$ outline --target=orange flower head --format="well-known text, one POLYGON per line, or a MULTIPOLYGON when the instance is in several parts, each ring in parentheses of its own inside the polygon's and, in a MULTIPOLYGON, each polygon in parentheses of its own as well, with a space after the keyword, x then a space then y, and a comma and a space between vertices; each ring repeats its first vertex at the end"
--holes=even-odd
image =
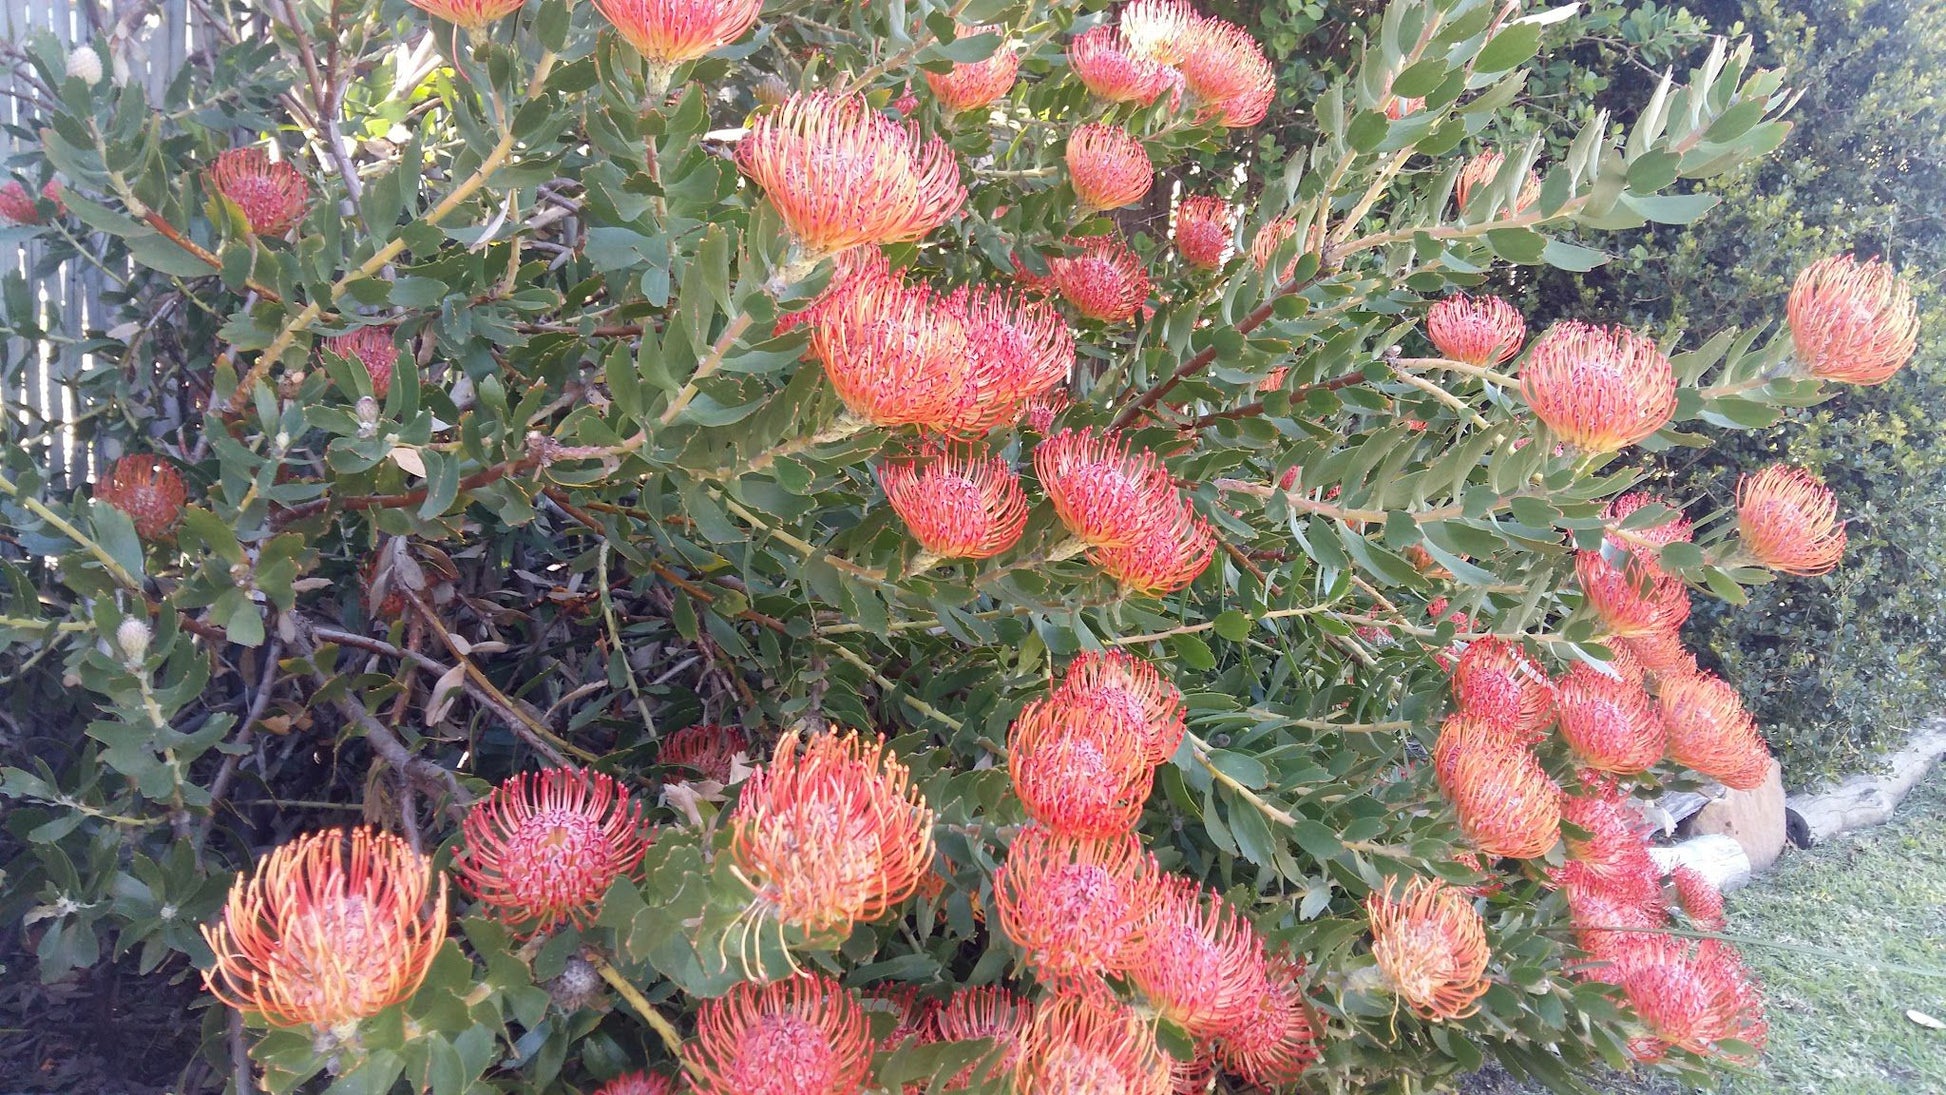
POLYGON ((1561 789, 1549 778, 1532 753, 1502 728, 1473 716, 1454 714, 1443 723, 1434 753, 1435 773, 1443 793, 1453 805, 1461 826, 1482 854, 1495 857, 1536 858, 1554 846, 1559 834, 1561 789))
MULTIPOLYGON (((1296 233, 1296 220, 1286 216, 1280 216, 1265 223, 1253 240, 1249 254, 1251 262, 1260 273, 1266 273, 1279 247, 1296 233)), ((1293 255, 1292 259, 1279 274, 1277 280, 1288 281, 1293 277, 1298 256, 1293 255)))
POLYGON ((891 907, 911 897, 931 865, 933 813, 910 783, 910 771, 878 742, 868 743, 855 732, 812 736, 800 755, 796 733, 784 736, 769 763, 748 777, 731 817, 731 859, 750 884, 762 906, 781 923, 815 934, 848 930, 855 922, 876 920, 891 907))
POLYGON ((644 1071, 636 1071, 619 1076, 596 1089, 595 1095, 678 1095, 674 1081, 664 1076, 644 1071))
POLYGON ((665 783, 682 783, 693 777, 726 785, 733 779, 736 759, 739 755, 749 756, 749 744, 742 729, 704 722, 672 732, 662 743, 656 761, 667 769, 663 777, 665 783))
POLYGON ((1215 269, 1221 266, 1231 241, 1231 208, 1223 199, 1210 195, 1195 195, 1183 199, 1177 206, 1174 233, 1175 247, 1187 263, 1202 269, 1215 269))
MULTIPOLYGON (((979 1077, 978 1082, 987 1083, 1013 1071, 1018 1061, 1020 1042, 1032 1018, 1033 1010, 1029 1002, 1010 990, 999 986, 982 986, 953 993, 934 1019, 941 1042, 991 1041, 1000 1053, 990 1072, 979 1077)), ((961 1090, 974 1085, 978 1061, 968 1065, 946 1084, 946 1090, 961 1090)))
POLYGON ((1526 325, 1519 311, 1510 303, 1496 296, 1472 297, 1462 294, 1446 298, 1432 305, 1427 314, 1426 327, 1428 336, 1443 357, 1484 368, 1492 368, 1510 359, 1520 351, 1526 336, 1526 325))
POLYGON ((1719 889, 1705 876, 1689 866, 1678 866, 1670 873, 1681 909, 1696 927, 1704 931, 1721 932, 1726 924, 1724 899, 1719 889))
POLYGON ((1074 249, 1071 253, 1050 258, 1048 262, 1055 289, 1083 317, 1110 324, 1124 322, 1134 317, 1147 300, 1150 288, 1148 272, 1140 256, 1117 236, 1096 236, 1067 242, 1074 249))
POLYGON ((1815 262, 1799 274, 1788 298, 1788 319, 1797 356, 1805 372, 1814 377, 1861 385, 1877 385, 1887 380, 1914 354, 1919 327, 1917 310, 1910 285, 1887 264, 1877 260, 1856 261, 1851 255, 1838 255, 1815 262))
POLYGON ((1675 542, 1692 542, 1694 528, 1679 507, 1665 499, 1645 492, 1632 492, 1614 499, 1604 511, 1604 518, 1609 524, 1608 542, 1619 550, 1633 553, 1646 564, 1656 564, 1659 549, 1675 542), (1652 505, 1672 511, 1670 515, 1652 525, 1642 525, 1649 516, 1630 522, 1630 516, 1652 505))
POLYGON ((677 66, 703 57, 740 39, 758 20, 763 0, 595 0, 596 6, 623 39, 633 46, 666 85, 667 77, 677 66))
POLYGON ((10 179, 4 186, 0 186, 0 221, 19 226, 38 224, 41 218, 38 205, 23 183, 16 179, 10 179))
POLYGON ((957 448, 932 453, 918 459, 895 461, 880 468, 879 476, 889 503, 925 551, 944 559, 985 559, 1004 552, 1018 542, 1027 521, 1027 503, 1017 474, 1004 460, 970 448, 957 448))
POLYGON ((1483 921, 1465 893, 1437 879, 1419 876, 1394 893, 1376 891, 1367 899, 1367 911, 1372 924, 1374 961, 1398 996, 1422 1017, 1432 1021, 1459 1020, 1477 1012, 1477 1002, 1490 985, 1484 974, 1490 957, 1483 921))
POLYGON ((285 233, 299 222, 305 214, 309 199, 309 184, 294 166, 284 161, 272 162, 263 148, 249 147, 228 150, 221 154, 209 171, 210 183, 216 191, 239 208, 251 232, 257 235, 276 236, 285 233))
POLYGON ((1165 763, 1175 755, 1186 733, 1186 716, 1180 691, 1150 663, 1117 650, 1106 653, 1087 651, 1068 664, 1059 692, 1105 704, 1122 712, 1128 721, 1139 728, 1145 760, 1152 765, 1165 763))
POLYGON ((362 827, 313 832, 278 848, 259 863, 254 874, 232 886, 220 923, 202 930, 216 960, 204 977, 211 994, 237 1010, 258 1013, 275 1026, 311 1025, 324 1032, 363 1020, 411 996, 423 981, 447 933, 446 883, 429 861, 397 837, 362 827))
POLYGON ((1782 573, 1805 576, 1822 575, 1836 568, 1843 555, 1848 537, 1838 516, 1835 494, 1806 469, 1778 464, 1742 478, 1737 486, 1738 524, 1743 552, 1764 566, 1782 573))
MULTIPOLYGON (((1667 914, 1658 897, 1646 900, 1627 891, 1607 886, 1586 871, 1566 871, 1562 874, 1569 884, 1564 886, 1577 945, 1591 962, 1576 974, 1583 979, 1615 983, 1628 967, 1661 954, 1669 948, 1669 937, 1662 932, 1667 914)), ((1579 860, 1567 865, 1577 869, 1579 860)))
MULTIPOLYGON (((1274 70, 1257 41, 1243 28, 1220 19, 1204 17, 1193 22, 1184 38, 1179 68, 1185 85, 1200 105, 1199 118, 1214 118, 1227 128, 1252 127, 1263 120, 1276 96, 1274 70)), ((1123 26, 1126 34, 1127 18, 1124 13, 1123 26)))
POLYGON ((1151 790, 1154 767, 1145 758, 1140 725, 1131 721, 1125 710, 1089 696, 1058 692, 1026 705, 1009 729, 1007 764, 1016 793, 1030 816, 1056 834, 1080 840, 1105 839, 1130 833, 1138 820, 1151 790))
POLYGON ((345 360, 356 360, 363 365, 370 379, 374 397, 383 401, 391 386, 400 351, 393 340, 393 329, 389 326, 368 325, 326 340, 325 347, 345 360))
POLYGON ((1649 853, 1646 822, 1614 785, 1598 783, 1584 786, 1583 793, 1563 796, 1562 821, 1582 833, 1567 832, 1565 839, 1573 870, 1556 879, 1565 886, 1596 886, 1616 895, 1643 902, 1657 901, 1659 871, 1649 853))
POLYGON ((1169 1095, 1171 1076, 1169 1061, 1156 1042, 1154 1027, 1120 1004, 1070 996, 1047 997, 1037 1004, 1030 1024, 1022 1039, 1014 1073, 1014 1090, 1041 1095, 1169 1095))
MULTIPOLYGON (((1486 150, 1470 159, 1463 167, 1456 181, 1456 199, 1461 212, 1466 211, 1472 194, 1492 184, 1501 172, 1506 162, 1502 154, 1492 150, 1486 150)), ((1516 215, 1527 212, 1539 199, 1542 182, 1531 170, 1514 200, 1511 210, 1516 215)))
POLYGON ((1642 635, 1675 633, 1687 619, 1690 609, 1689 595, 1679 580, 1662 574, 1652 566, 1632 558, 1620 569, 1598 551, 1582 551, 1577 554, 1576 573, 1585 599, 1613 636, 1629 640, 1642 635))
POLYGON ((1701 673, 1662 681, 1659 687, 1659 702, 1668 734, 1670 756, 1679 763, 1737 790, 1753 790, 1766 780, 1770 755, 1754 721, 1735 689, 1715 674, 1701 673))
POLYGON ((1194 513, 1186 501, 1179 500, 1176 506, 1165 508, 1161 523, 1140 541, 1123 547, 1090 549, 1088 556, 1093 563, 1128 592, 1153 596, 1171 594, 1188 586, 1205 570, 1215 554, 1216 540, 1207 521, 1194 513))
POLYGON ((855 415, 883 428, 910 425, 932 430, 949 430, 972 412, 978 393, 974 380, 964 308, 956 301, 938 296, 928 285, 910 283, 901 275, 867 267, 829 290, 827 299, 814 306, 810 352, 819 361, 838 396, 855 415))
POLYGON ((1071 182, 1084 213, 1121 208, 1141 200, 1152 184, 1155 169, 1140 141, 1117 125, 1090 122, 1075 129, 1068 139, 1065 156, 1071 182))
POLYGON ((1694 674, 1700 670, 1695 658, 1683 645, 1679 635, 1674 632, 1654 632, 1618 640, 1614 646, 1618 654, 1625 652, 1640 669, 1648 683, 1657 684, 1664 680, 1694 674))
POLYGON ((1253 970, 1254 984, 1249 1005, 1243 1009, 1241 1017, 1218 1036, 1212 1047, 1217 1062, 1224 1070, 1261 1089, 1275 1089, 1294 1084, 1319 1057, 1320 1032, 1305 1001, 1300 979, 1303 973, 1302 964, 1281 956, 1272 956, 1253 970))
POLYGON ((1192 879, 1171 875, 1164 883, 1162 904, 1146 932, 1141 952, 1131 967, 1131 979, 1157 1014, 1177 1024, 1198 1041, 1209 1039, 1252 1016, 1267 975, 1263 941, 1251 922, 1220 896, 1205 891, 1192 879))
POLYGON ((1074 38, 1067 49, 1070 68, 1092 95, 1109 102, 1150 104, 1171 85, 1171 71, 1168 66, 1138 53, 1129 46, 1120 27, 1099 25, 1074 38))
POLYGON ((409 0, 413 5, 430 14, 449 23, 472 30, 478 30, 519 10, 524 0, 409 0))
POLYGON ((1005 863, 994 874, 994 902, 1001 928, 1021 952, 1022 960, 1043 982, 1059 989, 1091 989, 1100 987, 1100 976, 1125 972, 1141 952, 1143 932, 1160 904, 1159 870, 1132 833, 1105 840, 1081 841, 1061 836, 1036 823, 1023 829, 1016 837, 1005 863))
POLYGON ((1767 1026, 1760 990, 1734 948, 1718 940, 1703 940, 1692 950, 1668 948, 1652 957, 1625 966, 1618 981, 1630 1005, 1649 1032, 1651 1059, 1673 1047, 1704 1056, 1723 1053, 1716 1043, 1732 1039, 1760 1048, 1767 1039, 1767 1026))
POLYGON ((129 455, 121 458, 112 466, 107 476, 97 482, 94 492, 95 499, 120 511, 129 517, 138 535, 146 540, 155 541, 169 536, 181 517, 186 501, 186 488, 180 475, 175 469, 158 458, 144 455, 129 455))
POLYGON ((697 1095, 855 1095, 869 1080, 874 1047, 869 1022, 855 994, 822 974, 807 974, 762 985, 740 981, 723 997, 703 1001, 697 1017, 695 1036, 683 1047, 683 1063, 697 1095))
POLYGON ((1453 669, 1451 684, 1455 702, 1461 712, 1501 723, 1528 745, 1539 741, 1554 715, 1554 693, 1545 673, 1516 644, 1490 637, 1471 641, 1453 669))
POLYGON ((1614 677, 1586 663, 1573 666, 1555 686, 1555 700, 1562 736, 1585 764, 1596 770, 1621 775, 1641 774, 1662 757, 1667 737, 1659 713, 1640 683, 1614 677))
POLYGON ((1033 461, 1039 481, 1065 527, 1084 543, 1094 548, 1125 547, 1147 540, 1159 522, 1162 508, 1177 496, 1173 480, 1154 453, 1144 450, 1137 456, 1116 433, 1097 434, 1091 429, 1068 429, 1035 445, 1033 461))
POLYGON ((1604 328, 1566 320, 1551 326, 1536 342, 1520 370, 1521 393, 1534 413, 1564 443, 1587 453, 1615 452, 1649 438, 1670 421, 1676 408, 1676 381, 1673 369, 1652 339, 1621 327, 1604 328))
POLYGON ((1075 362, 1074 338, 1062 316, 1050 302, 980 285, 965 295, 964 304, 975 388, 974 411, 964 416, 971 432, 982 432, 994 425, 1007 425, 1019 420, 1027 403, 1070 375, 1075 362))
POLYGON ((996 33, 1003 39, 995 52, 983 61, 957 62, 948 71, 941 73, 925 71, 925 80, 943 109, 950 115, 985 108, 1006 95, 1014 84, 1021 59, 1005 39, 1005 28, 981 27, 962 34, 996 33))
POLYGON ((922 139, 917 129, 884 116, 859 95, 842 96, 820 91, 793 94, 779 109, 756 118, 737 147, 738 168, 761 187, 805 255, 814 259, 860 245, 912 241, 923 237, 956 214, 967 198, 952 152, 941 138, 922 139))
POLYGON ((634 871, 648 848, 641 831, 641 810, 618 781, 607 775, 566 767, 516 775, 470 808, 462 824, 464 847, 453 859, 462 887, 507 923, 526 934, 545 932, 566 921, 586 927, 611 884, 634 871))

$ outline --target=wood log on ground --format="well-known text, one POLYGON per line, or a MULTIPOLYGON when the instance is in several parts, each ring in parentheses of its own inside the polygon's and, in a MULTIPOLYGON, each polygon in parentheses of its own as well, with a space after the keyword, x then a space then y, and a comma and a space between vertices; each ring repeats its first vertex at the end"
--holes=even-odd
POLYGON ((1719 891, 1727 892, 1747 884, 1752 876, 1751 862, 1740 843, 1727 835, 1711 834, 1691 838, 1671 846, 1650 848, 1650 855, 1665 874, 1678 866, 1686 866, 1698 872, 1714 884, 1719 891))
POLYGON ((1886 759, 1882 773, 1855 775, 1824 791, 1788 797, 1787 805, 1803 822, 1811 844, 1821 843, 1844 832, 1885 822, 1902 799, 1946 752, 1946 719, 1934 719, 1915 733, 1905 746, 1886 759))

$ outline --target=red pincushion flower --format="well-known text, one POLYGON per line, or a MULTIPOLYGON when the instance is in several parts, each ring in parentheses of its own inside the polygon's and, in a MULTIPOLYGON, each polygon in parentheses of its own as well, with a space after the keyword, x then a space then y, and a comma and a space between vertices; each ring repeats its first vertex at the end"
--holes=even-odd
POLYGON ((1717 932, 1724 928, 1726 921, 1724 899, 1717 886, 1701 873, 1688 866, 1678 866, 1670 873, 1680 905, 1691 922, 1701 930, 1717 932))
MULTIPOLYGON (((1260 273, 1266 272, 1280 246, 1297 232, 1293 218, 1280 216, 1269 221, 1259 230, 1252 243, 1249 255, 1252 263, 1260 273)), ((1277 276, 1278 281, 1289 281, 1293 275, 1298 255, 1293 255, 1291 261, 1277 276)))
POLYGON ((104 503, 126 514, 140 537, 152 541, 164 538, 173 530, 180 519, 186 502, 186 488, 180 475, 174 468, 154 456, 130 455, 119 459, 104 478, 96 483, 93 495, 96 501, 104 503))
POLYGON ((350 332, 326 339, 325 347, 345 360, 357 360, 364 366, 370 379, 374 397, 383 401, 390 389, 399 352, 393 340, 393 327, 372 325, 358 328, 350 332))
POLYGON ((811 973, 762 986, 740 981, 723 997, 704 1001, 698 1013, 695 1037, 685 1045, 681 1056, 697 1095, 855 1095, 869 1079, 873 1054, 869 1022, 854 994, 826 976, 811 973))
POLYGON ((734 42, 758 22, 763 0, 595 0, 596 6, 615 29, 660 74, 659 79, 666 86, 669 73, 680 64, 693 61, 734 42))
POLYGON ((1141 142, 1119 126, 1091 122, 1072 131, 1066 146, 1065 159, 1073 188, 1084 212, 1116 209, 1136 203, 1147 193, 1153 181, 1154 168, 1141 142))
POLYGON ((544 932, 566 921, 585 927, 614 880, 634 872, 648 846, 641 832, 641 809, 611 776, 568 768, 517 774, 470 808, 463 822, 464 846, 453 859, 462 887, 504 921, 526 935, 544 932))
POLYGON ((309 199, 309 184, 289 162, 272 162, 263 148, 249 147, 228 150, 220 155, 208 173, 212 187, 240 209, 252 234, 273 236, 281 235, 297 224, 305 214, 309 199))
POLYGON ((1019 420, 1026 404, 1069 376, 1075 361, 1073 334, 1056 308, 1047 301, 981 286, 958 298, 963 301, 976 396, 970 400, 972 409, 962 415, 964 429, 975 433, 1019 420))
MULTIPOLYGON (((1615 983, 1631 964, 1658 956, 1670 947, 1670 938, 1662 932, 1666 914, 1658 896, 1648 899, 1604 885, 1587 872, 1563 871, 1564 887, 1578 946, 1591 962, 1576 973, 1582 979, 1615 983)), ((1570 862, 1569 869, 1580 866, 1570 862)))
POLYGON ((1395 893, 1375 891, 1367 900, 1367 911, 1372 923, 1374 960, 1397 995, 1422 1017, 1434 1021, 1463 1019, 1478 1011, 1477 1001, 1490 986, 1485 974, 1490 955, 1483 922, 1465 893, 1436 879, 1419 876, 1395 893))
POLYGON ((59 176, 47 178, 40 191, 41 198, 51 204, 57 216, 67 216, 69 210, 64 200, 65 184, 59 176))
POLYGON ((807 257, 816 258, 859 245, 910 241, 923 237, 957 213, 967 197, 952 152, 941 138, 924 140, 909 123, 903 125, 878 112, 862 96, 811 92, 795 94, 781 107, 754 120, 735 153, 740 170, 760 186, 807 257))
POLYGON ((1732 1039, 1760 1049, 1768 1037, 1760 990, 1734 948, 1720 941, 1703 939, 1691 950, 1670 946, 1649 957, 1626 964, 1617 980, 1652 1039, 1647 1055, 1652 1060, 1671 1047, 1705 1055, 1722 1052, 1717 1043, 1732 1039))
MULTIPOLYGON (((1463 168, 1456 181, 1456 199, 1461 211, 1465 211, 1474 192, 1482 190, 1494 182, 1505 165, 1505 157, 1497 151, 1487 150, 1471 158, 1463 168)), ((1513 201, 1511 211, 1515 214, 1523 214, 1539 200, 1541 185, 1538 175, 1530 171, 1513 201)))
POLYGON ((1130 545, 1089 549, 1090 561, 1129 592, 1157 596, 1176 592, 1188 586, 1205 570, 1215 554, 1216 541, 1209 524, 1184 501, 1166 511, 1161 522, 1142 539, 1130 545))
POLYGON ((1588 766, 1602 772, 1629 775, 1645 772, 1662 757, 1667 736, 1655 705, 1639 683, 1620 679, 1584 663, 1575 665, 1555 686, 1555 700, 1562 736, 1588 766))
POLYGON ((1022 1039, 1014 1074, 1015 1090, 1039 1095, 1169 1095, 1170 1063, 1156 1042, 1154 1027, 1120 1004, 1059 995, 1042 1000, 1035 1008, 1032 1020, 1022 1039))
POLYGON ((1262 976, 1256 979, 1250 1002, 1238 1020, 1220 1034, 1211 1049, 1224 1070, 1259 1088, 1274 1089, 1295 1083, 1319 1057, 1319 1031, 1306 1004, 1301 985, 1302 965, 1277 955, 1260 967, 1262 976))
POLYGON ((1831 572, 1842 559, 1847 540, 1843 524, 1837 517, 1837 502, 1832 491, 1806 469, 1777 464, 1740 479, 1737 493, 1739 530, 1743 552, 1767 568, 1786 574, 1813 576, 1831 572))
POLYGON ((1014 84, 1021 58, 1005 40, 1005 28, 979 27, 962 34, 997 33, 1003 40, 992 55, 982 61, 954 63, 951 69, 942 73, 926 71, 924 76, 934 95, 948 113, 958 113, 984 108, 1006 95, 1014 84))
POLYGON ((1048 263, 1055 290, 1084 317, 1107 323, 1119 323, 1133 318, 1148 298, 1150 286, 1148 272, 1140 256, 1117 236, 1096 236, 1067 242, 1074 249, 1071 253, 1050 258, 1048 263))
POLYGON ((1038 478, 1062 523, 1083 543, 1096 548, 1125 547, 1145 540, 1157 527, 1164 506, 1178 497, 1172 477, 1152 452, 1132 453, 1127 443, 1114 433, 1098 435, 1089 429, 1063 431, 1035 445, 1033 461, 1038 478))
POLYGON ((866 266, 831 288, 812 310, 810 353, 819 360, 839 397, 854 414, 878 426, 916 425, 923 429, 945 430, 968 413, 975 394, 964 309, 936 295, 927 285, 909 283, 901 276, 866 266))
POLYGON ((1106 704, 1123 712, 1130 722, 1138 727, 1146 760, 1152 765, 1165 763, 1175 755, 1186 733, 1186 719, 1180 691, 1149 663, 1118 650, 1105 653, 1086 651, 1069 664, 1058 692, 1106 704))
POLYGON ((1501 298, 1493 296, 1470 297, 1462 294, 1446 298, 1432 305, 1427 314, 1426 327, 1428 337, 1443 356, 1449 359, 1485 368, 1495 367, 1518 354, 1526 336, 1525 322, 1518 309, 1501 298))
POLYGON ((1059 692, 1026 705, 1009 729, 1007 765, 1015 790, 1029 815, 1056 834, 1081 840, 1112 838, 1132 831, 1150 793, 1154 768, 1145 757, 1140 726, 1129 719, 1125 710, 1086 696, 1059 692))
POLYGON ((1656 633, 1675 633, 1689 616, 1690 604, 1687 591, 1677 579, 1665 576, 1650 566, 1631 559, 1624 568, 1618 568, 1599 551, 1582 551, 1577 554, 1576 572, 1584 597, 1612 635, 1626 639, 1656 633))
POLYGON ((1887 264, 1876 260, 1858 261, 1848 254, 1816 261, 1798 275, 1788 299, 1788 319, 1797 355, 1806 373, 1814 377, 1862 385, 1877 385, 1887 380, 1914 354, 1919 327, 1917 312, 1910 285, 1887 264))
POLYGON ((644 1071, 636 1071, 619 1076, 596 1089, 594 1095, 678 1095, 674 1081, 664 1076, 644 1071))
POLYGON ((257 1013, 276 1026, 310 1025, 326 1031, 369 1017, 411 996, 423 981, 447 933, 446 881, 425 857, 394 836, 359 827, 350 831, 330 830, 310 833, 271 852, 248 878, 239 878, 231 889, 220 922, 201 931, 214 954, 214 966, 203 975, 209 991, 232 1008, 257 1013))
POLYGON ((1442 791, 1454 807, 1462 828, 1483 854, 1496 857, 1533 858, 1545 854, 1558 840, 1561 789, 1550 779, 1531 753, 1502 729, 1471 716, 1455 714, 1443 723, 1434 753, 1435 773, 1442 791))
MULTIPOLYGON (((1275 97, 1274 70, 1257 41, 1243 28, 1220 19, 1202 18, 1193 22, 1184 38, 1181 58, 1177 65, 1185 84, 1200 106, 1199 117, 1214 117, 1224 126, 1233 128, 1254 126, 1262 121, 1275 97)), ((1125 14, 1123 21, 1124 34, 1128 25, 1125 14)))
POLYGON ((1079 841, 1059 836, 1044 827, 1030 824, 1017 835, 1006 860, 994 875, 994 903, 1002 930, 1020 951, 1023 964, 1045 983, 1060 989, 1100 989, 1100 976, 1125 972, 1140 953, 1143 933, 1160 903, 1159 870, 1132 834, 1100 841, 1079 841))
POLYGON ((1026 407, 1025 419, 1033 430, 1043 435, 1049 434, 1058 415, 1069 407, 1074 405, 1074 401, 1065 388, 1056 387, 1030 399, 1026 407))
POLYGON ((1620 327, 1602 328, 1571 320, 1552 325, 1536 342, 1520 370, 1521 393, 1533 411, 1563 443, 1589 453, 1615 452, 1649 438, 1670 421, 1676 408, 1676 381, 1672 366, 1650 338, 1620 327))
POLYGON ((478 30, 519 10, 524 0, 408 0, 415 6, 438 18, 461 27, 478 30))
POLYGON ((1647 633, 1618 640, 1615 648, 1618 653, 1625 651, 1645 675, 1649 683, 1655 684, 1667 679, 1695 674, 1698 670, 1696 659, 1683 645, 1679 635, 1672 631, 1647 633))
POLYGON ((1597 887, 1619 897, 1650 904, 1659 900, 1659 871, 1649 853, 1647 822, 1612 783, 1586 783, 1582 793, 1563 796, 1562 821, 1587 835, 1564 831, 1571 864, 1555 878, 1558 883, 1570 887, 1597 887))
POLYGON ((1176 208, 1174 240, 1177 251, 1191 265, 1205 269, 1214 269, 1221 266, 1231 241, 1231 208, 1223 199, 1209 195, 1196 195, 1183 198, 1176 208))
POLYGON ((733 777, 736 758, 749 753, 749 745, 742 729, 705 722, 672 732, 662 743, 657 758, 659 764, 672 769, 664 774, 664 783, 685 783, 692 775, 727 786, 733 777))
POLYGON ((1768 773, 1770 756, 1754 720, 1734 688, 1714 674, 1702 673, 1662 681, 1659 687, 1659 702, 1668 734, 1670 756, 1679 763, 1711 777, 1736 790, 1752 790, 1762 784, 1768 773))
POLYGON ((1530 744, 1539 741, 1554 715, 1554 692, 1544 672, 1518 646, 1501 639, 1490 637, 1472 641, 1453 669, 1451 685, 1456 704, 1461 712, 1495 721, 1512 731, 1517 740, 1530 744))
POLYGON ((910 771, 878 742, 868 743, 855 733, 826 733, 811 738, 800 755, 796 733, 779 741, 771 762, 748 777, 731 817, 731 858, 753 889, 762 908, 781 923, 815 934, 848 930, 856 922, 874 920, 913 894, 932 863, 932 813, 910 781, 910 771))
POLYGON ((1205 891, 1193 880, 1173 875, 1163 883, 1164 896, 1130 972, 1131 979, 1157 1014, 1183 1028, 1194 1040, 1208 1040, 1252 1016, 1267 978, 1262 940, 1251 922, 1219 896, 1205 891))
POLYGON ((1018 476, 1004 460, 966 448, 931 453, 920 459, 891 462, 880 469, 879 476, 888 501, 926 552, 943 559, 984 559, 1010 549, 1019 539, 1027 521, 1027 504, 1018 476))
POLYGON ((1129 47, 1119 26, 1099 25, 1075 37, 1068 46, 1068 58, 1071 69, 1092 95, 1110 102, 1152 103, 1171 83, 1171 70, 1164 64, 1139 54, 1129 47))
MULTIPOLYGON (((959 1042, 982 1040, 991 1041, 998 1054, 992 1068, 980 1077, 980 1083, 989 1082, 1014 1071, 1019 1055, 1019 1044, 1032 1018, 1033 1010, 1029 1002, 1010 990, 996 986, 982 986, 953 993, 934 1019, 940 1041, 959 1042)), ((946 1090, 959 1090, 973 1085, 979 1061, 968 1065, 946 1084, 946 1090)))
POLYGON ((41 218, 38 206, 24 184, 13 178, 0 187, 0 219, 10 224, 21 226, 39 223, 41 218))

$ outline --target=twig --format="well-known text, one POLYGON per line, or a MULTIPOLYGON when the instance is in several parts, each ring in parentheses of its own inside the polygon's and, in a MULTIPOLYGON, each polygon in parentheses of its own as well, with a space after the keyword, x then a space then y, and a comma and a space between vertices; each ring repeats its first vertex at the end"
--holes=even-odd
POLYGON ((683 1047, 683 1040, 672 1024, 653 1007, 642 993, 617 970, 607 958, 592 948, 583 948, 582 956, 597 972, 643 1019, 655 1031, 671 1054, 680 1055, 683 1047))

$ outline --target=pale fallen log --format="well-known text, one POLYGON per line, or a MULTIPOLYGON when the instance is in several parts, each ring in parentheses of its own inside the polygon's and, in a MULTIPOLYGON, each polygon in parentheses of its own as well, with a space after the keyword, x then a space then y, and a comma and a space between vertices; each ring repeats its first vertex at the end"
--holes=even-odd
POLYGON ((1822 791, 1788 797, 1787 807, 1802 819, 1811 845, 1823 842, 1848 830, 1884 823, 1905 796, 1946 752, 1946 720, 1935 719, 1917 732, 1904 747, 1886 759, 1883 773, 1851 776, 1838 785, 1822 791))
POLYGON ((1708 879, 1719 891, 1727 892, 1747 884, 1752 876, 1751 863, 1742 846, 1734 839, 1725 835, 1711 834, 1691 838, 1674 845, 1650 848, 1650 855, 1664 874, 1679 866, 1689 867, 1708 879))

